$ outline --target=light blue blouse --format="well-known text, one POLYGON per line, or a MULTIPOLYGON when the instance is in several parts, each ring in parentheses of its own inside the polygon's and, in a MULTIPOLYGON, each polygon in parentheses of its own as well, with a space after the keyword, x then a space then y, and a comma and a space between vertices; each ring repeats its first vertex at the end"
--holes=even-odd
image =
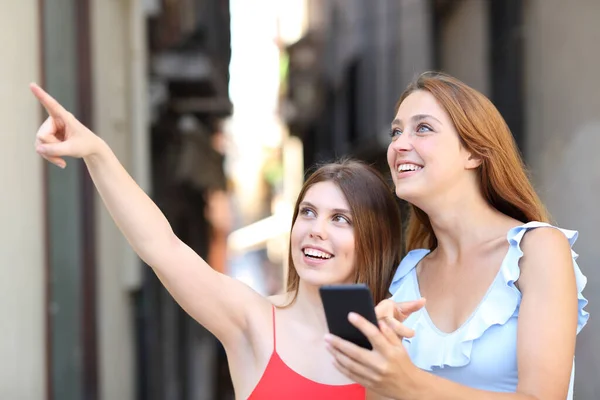
MULTIPOLYGON (((484 390, 499 392, 515 392, 518 383, 517 364, 517 322, 522 295, 515 285, 520 275, 519 260, 523 254, 520 248, 520 243, 526 231, 539 227, 550 227, 558 229, 564 233, 572 247, 578 236, 577 232, 557 228, 545 223, 531 222, 510 230, 507 235, 509 249, 493 282, 477 308, 462 326, 452 333, 444 333, 435 327, 425 308, 413 314, 405 321, 405 325, 415 330, 415 336, 409 339, 405 338, 403 343, 413 362, 420 368, 436 375, 467 386, 484 390)), ((417 249, 408 253, 399 265, 390 288, 393 300, 399 302, 412 300, 421 298, 419 290, 415 266, 430 252, 426 249, 417 249)), ((576 263, 577 254, 572 250, 573 264, 578 292, 578 334, 590 317, 583 309, 588 302, 581 293, 587 281, 576 263)), ((568 400, 572 399, 574 368, 573 364, 568 400)))

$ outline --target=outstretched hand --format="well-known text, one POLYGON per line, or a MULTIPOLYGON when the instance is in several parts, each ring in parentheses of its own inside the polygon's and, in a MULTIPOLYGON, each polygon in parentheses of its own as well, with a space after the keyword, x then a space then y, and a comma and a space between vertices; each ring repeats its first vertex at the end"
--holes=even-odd
POLYGON ((46 120, 40 127, 37 133, 35 143, 36 152, 45 159, 61 168, 66 168, 66 163, 63 157, 71 157, 80 158, 95 154, 102 140, 82 124, 69 112, 51 96, 36 84, 31 83, 30 87, 31 91, 44 107, 49 116, 46 120))

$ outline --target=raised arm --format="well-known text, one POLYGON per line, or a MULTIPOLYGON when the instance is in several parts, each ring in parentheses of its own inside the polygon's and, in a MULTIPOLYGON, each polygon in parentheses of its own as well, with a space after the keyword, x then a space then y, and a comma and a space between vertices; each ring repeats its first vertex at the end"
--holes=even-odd
POLYGON ((176 237, 169 223, 160 210, 129 175, 106 143, 83 125, 48 94, 36 85, 31 85, 32 91, 46 109, 49 117, 39 130, 36 139, 36 151, 47 160, 62 168, 66 168, 65 156, 83 158, 101 198, 118 227, 141 259, 151 266, 164 285, 176 300, 189 314, 226 344, 244 334, 247 328, 246 315, 251 315, 258 308, 265 308, 267 301, 242 283, 216 272, 190 248, 176 237))

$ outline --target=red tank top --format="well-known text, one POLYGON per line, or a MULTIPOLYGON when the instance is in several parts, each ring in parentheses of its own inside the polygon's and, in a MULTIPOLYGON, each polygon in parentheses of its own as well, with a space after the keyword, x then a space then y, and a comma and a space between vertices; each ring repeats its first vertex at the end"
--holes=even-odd
POLYGON ((301 375, 289 368, 279 356, 276 349, 275 307, 273 307, 273 352, 262 376, 254 390, 247 400, 268 400, 275 399, 298 400, 334 400, 338 399, 351 400, 363 400, 367 397, 365 388, 358 384, 338 385, 329 385, 316 382, 309 379, 301 375))

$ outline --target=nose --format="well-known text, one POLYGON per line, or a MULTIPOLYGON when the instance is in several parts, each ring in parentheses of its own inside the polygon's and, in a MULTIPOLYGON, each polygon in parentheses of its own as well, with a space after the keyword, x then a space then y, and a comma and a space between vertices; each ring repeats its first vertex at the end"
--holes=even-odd
POLYGON ((312 238, 318 238, 324 241, 327 237, 326 221, 322 218, 316 218, 310 226, 309 235, 312 238))
POLYGON ((396 152, 407 152, 413 149, 411 138, 410 140, 410 135, 405 133, 398 136, 393 139, 390 144, 389 147, 396 152))

